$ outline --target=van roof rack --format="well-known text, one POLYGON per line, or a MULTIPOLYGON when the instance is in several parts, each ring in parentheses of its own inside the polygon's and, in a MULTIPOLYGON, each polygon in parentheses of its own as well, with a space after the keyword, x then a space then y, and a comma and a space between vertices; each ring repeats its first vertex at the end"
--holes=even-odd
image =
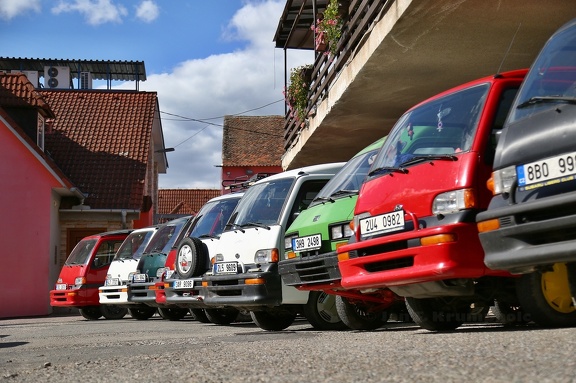
POLYGON ((222 181, 223 186, 227 181, 231 183, 223 188, 232 192, 238 192, 246 190, 256 182, 262 179, 277 173, 257 173, 252 176, 253 177, 247 178, 249 176, 244 176, 238 177, 233 180, 226 180, 222 181), (246 178, 245 181, 241 179, 246 178))

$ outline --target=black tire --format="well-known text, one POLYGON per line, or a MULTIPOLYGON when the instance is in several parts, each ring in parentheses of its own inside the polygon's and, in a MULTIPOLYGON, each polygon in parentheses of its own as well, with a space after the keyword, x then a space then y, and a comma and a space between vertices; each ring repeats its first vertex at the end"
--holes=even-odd
POLYGON ((99 319, 102 315, 102 313, 100 309, 100 306, 86 306, 78 309, 80 313, 85 319, 90 320, 95 320, 99 319))
POLYGON ((191 312, 195 319, 196 320, 202 323, 210 323, 210 321, 206 315, 205 310, 203 309, 190 309, 191 312))
POLYGON ((470 312, 470 305, 445 301, 441 298, 432 298, 420 299, 407 297, 405 300, 408 311, 415 323, 421 327, 430 331, 451 331, 461 326, 469 316, 470 312))
POLYGON ((143 307, 139 308, 129 308, 128 311, 133 319, 142 320, 146 320, 152 317, 156 312, 157 311, 155 307, 143 307))
POLYGON ((524 325, 529 322, 528 317, 518 304, 513 304, 506 302, 496 300, 494 306, 491 306, 492 312, 495 317, 502 325, 507 326, 513 326, 524 325))
POLYGON ((294 321, 296 317, 296 313, 286 310, 277 308, 275 309, 268 309, 264 311, 253 311, 250 313, 253 321, 262 329, 268 331, 280 331, 285 329, 289 327, 294 321))
POLYGON ((163 319, 173 321, 177 321, 182 319, 188 314, 189 310, 184 308, 173 308, 160 307, 158 310, 159 314, 163 319))
POLYGON ((541 326, 548 327, 565 327, 576 326, 576 308, 572 305, 571 295, 568 282, 568 278, 565 264, 558 263, 553 266, 553 270, 546 272, 535 271, 535 272, 523 275, 517 279, 517 292, 520 305, 534 322, 541 326))
POLYGON ((205 314, 209 321, 214 324, 222 325, 226 325, 230 324, 235 321, 239 314, 239 310, 231 307, 230 308, 208 309, 204 309, 205 314))
POLYGON ((100 307, 103 317, 109 320, 116 320, 124 318, 127 315, 128 311, 126 308, 123 308, 116 305, 109 305, 105 304, 100 306, 100 307))
POLYGON ((181 279, 187 279, 196 276, 200 276, 205 272, 207 267, 208 257, 204 249, 202 241, 197 238, 193 238, 187 237, 182 240, 179 245, 176 257, 175 268, 181 279))
POLYGON ((310 291, 308 301, 303 309, 304 315, 310 324, 317 330, 327 330, 331 331, 336 330, 342 330, 348 327, 346 325, 339 317, 336 307, 335 295, 329 294, 322 291, 310 291))
POLYGON ((378 311, 371 311, 369 308, 369 304, 353 304, 348 299, 341 296, 336 296, 336 308, 339 316, 344 324, 351 329, 356 330, 373 330, 382 326, 388 320, 389 314, 385 311, 380 310, 378 311))

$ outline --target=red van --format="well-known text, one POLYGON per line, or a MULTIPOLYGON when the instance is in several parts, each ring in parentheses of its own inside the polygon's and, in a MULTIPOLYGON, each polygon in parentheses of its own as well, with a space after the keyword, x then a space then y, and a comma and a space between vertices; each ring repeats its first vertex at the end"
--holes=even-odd
MULTIPOLYGON (((476 215, 487 208, 491 198, 486 182, 491 174, 496 141, 514 98, 527 70, 517 70, 479 79, 441 93, 413 107, 400 118, 388 135, 360 191, 354 214, 354 233, 351 243, 339 248, 338 255, 342 287, 372 294, 387 288, 406 299, 407 308, 413 320, 423 328, 434 331, 453 330, 466 321, 482 319, 493 304, 505 302, 510 309, 517 306, 514 280, 508 272, 489 270, 484 263, 484 253, 478 237, 476 215)), ((342 320, 358 313, 355 303, 339 296, 336 303, 342 320)))
POLYGON ((99 302, 98 287, 104 284, 109 266, 121 245, 132 230, 119 230, 92 235, 82 239, 73 249, 62 268, 54 290, 50 290, 50 304, 54 307, 69 307, 78 308, 83 317, 90 320, 94 320, 103 316, 107 319, 121 319, 127 314, 127 310, 113 305, 101 306, 99 302))

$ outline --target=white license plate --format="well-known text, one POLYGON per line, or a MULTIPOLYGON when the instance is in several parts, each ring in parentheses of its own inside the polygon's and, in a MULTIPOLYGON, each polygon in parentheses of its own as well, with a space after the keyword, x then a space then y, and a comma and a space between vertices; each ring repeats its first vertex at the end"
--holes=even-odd
POLYGON ((134 274, 133 277, 133 282, 136 283, 146 282, 146 274, 134 274))
POLYGON ((551 185, 551 184, 574 180, 576 172, 576 152, 570 153, 553 157, 523 165, 517 167, 518 184, 520 187, 531 186, 528 189, 551 185))
POLYGON ((176 289, 186 289, 193 288, 194 286, 194 280, 190 279, 186 280, 175 280, 173 283, 173 288, 176 289))
POLYGON ((404 229, 405 222, 404 221, 404 211, 402 210, 391 212, 376 216, 365 218, 360 220, 361 235, 365 236, 401 230, 404 229))
POLYGON ((120 284, 120 279, 118 278, 112 278, 110 279, 106 279, 105 282, 105 286, 119 286, 120 284))
POLYGON ((215 263, 214 266, 213 270, 215 274, 218 274, 237 273, 237 262, 225 262, 221 263, 215 263))
POLYGON ((56 284, 56 290, 66 290, 67 286, 66 284, 56 284))
POLYGON ((318 235, 314 235, 303 237, 294 238, 292 243, 292 247, 294 251, 298 252, 302 251, 319 249, 321 246, 321 241, 322 239, 320 234, 316 234, 318 235))

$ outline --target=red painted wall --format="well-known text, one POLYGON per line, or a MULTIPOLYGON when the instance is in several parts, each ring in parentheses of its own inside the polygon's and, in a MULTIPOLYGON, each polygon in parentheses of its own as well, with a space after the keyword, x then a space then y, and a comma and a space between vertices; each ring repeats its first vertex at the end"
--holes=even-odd
POLYGON ((0 292, 0 317, 11 317, 45 315, 51 312, 49 297, 50 263, 54 254, 50 239, 51 233, 50 229, 51 214, 57 213, 57 207, 53 205, 52 188, 63 186, 0 119, 0 211, 2 215, 0 222, 0 263, 2 267, 2 288, 0 292))

